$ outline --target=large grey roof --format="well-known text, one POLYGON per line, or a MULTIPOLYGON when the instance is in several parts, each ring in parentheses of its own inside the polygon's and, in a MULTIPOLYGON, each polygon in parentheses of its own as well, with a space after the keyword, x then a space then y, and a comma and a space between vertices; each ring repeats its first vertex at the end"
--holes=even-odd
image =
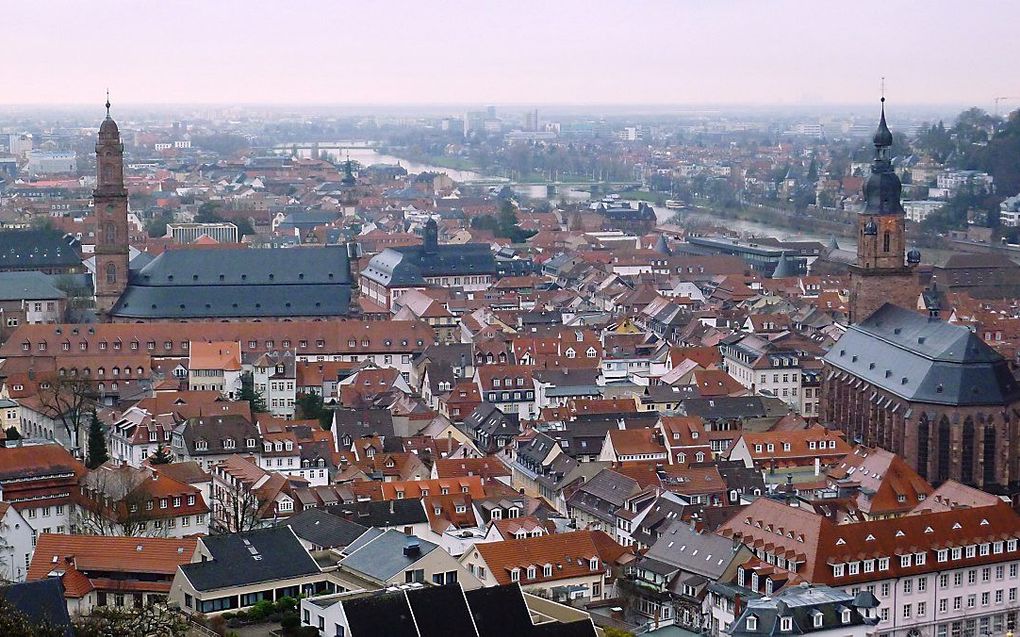
POLYGON ((847 633, 857 633, 851 626, 876 623, 876 618, 868 619, 861 612, 861 608, 873 607, 865 600, 855 600, 854 596, 842 590, 825 586, 787 586, 773 597, 765 597, 749 600, 744 611, 731 625, 729 635, 754 636, 767 636, 783 634, 801 634, 815 632, 830 634, 836 631, 847 633), (783 632, 779 617, 789 617, 792 621, 792 629, 783 632), (756 628, 748 631, 746 619, 752 615, 756 618, 756 628), (849 624, 844 624, 842 618, 844 609, 850 612, 849 624), (815 616, 821 617, 821 626, 815 626, 815 616))
POLYGON ((215 249, 200 248, 173 250, 165 252, 131 275, 129 286, 113 311, 113 315, 126 318, 195 318, 265 316, 269 317, 338 316, 348 313, 351 293, 347 251, 339 246, 266 249, 231 248, 215 249))
POLYGON ((387 286, 409 286, 425 284, 425 277, 495 275, 496 269, 495 260, 488 245, 480 243, 448 244, 437 245, 428 251, 421 245, 386 249, 373 257, 362 271, 362 276, 387 286))
POLYGON ((12 272, 0 272, 0 301, 41 300, 50 300, 61 299, 66 296, 64 292, 55 287, 53 277, 38 271, 14 271, 12 272))
POLYGON ((321 571, 289 527, 282 526, 242 533, 207 536, 201 540, 212 555, 213 560, 182 565, 181 569, 196 590, 206 591, 265 582, 279 582, 286 579, 316 574, 321 571))
POLYGON ((1005 360, 966 327, 948 324, 887 303, 860 324, 854 325, 842 336, 824 357, 824 361, 841 372, 862 378, 873 385, 911 402, 951 405, 1004 405, 1020 399, 1020 389, 1005 360))
POLYGON ((345 547, 364 534, 367 528, 361 525, 320 509, 314 508, 304 511, 288 518, 284 525, 291 527, 298 537, 320 547, 345 547))
POLYGON ((343 609, 352 637, 363 635, 385 635, 389 637, 418 637, 418 632, 415 626, 414 619, 407 597, 401 592, 382 592, 344 601, 343 609))
POLYGON ((52 230, 11 230, 0 232, 0 269, 15 269, 64 268, 82 265, 77 240, 52 230))
POLYGON ((351 553, 341 561, 342 566, 381 581, 387 581, 438 548, 434 543, 390 529, 357 546, 351 545, 351 553), (420 547, 420 553, 410 556, 405 555, 404 549, 411 542, 416 542, 420 547))
POLYGON ((338 246, 280 249, 220 248, 185 248, 166 251, 132 276, 132 283, 151 286, 234 285, 292 285, 350 283, 346 248, 338 246))
POLYGON ((661 537, 648 549, 647 557, 676 566, 687 572, 698 574, 713 580, 717 579, 723 575, 738 552, 739 546, 731 540, 712 533, 697 532, 690 524, 675 520, 663 531, 661 537))

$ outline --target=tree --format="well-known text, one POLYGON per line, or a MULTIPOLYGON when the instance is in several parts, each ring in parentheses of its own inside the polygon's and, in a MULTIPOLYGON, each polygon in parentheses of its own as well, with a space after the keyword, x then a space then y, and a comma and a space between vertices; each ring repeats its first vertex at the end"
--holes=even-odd
POLYGON ((329 409, 324 408, 324 402, 321 396, 312 393, 310 394, 299 394, 296 399, 296 404, 301 418, 306 419, 314 419, 318 420, 320 425, 323 429, 328 430, 332 423, 333 412, 329 409))
POLYGON ((12 426, 5 429, 5 435, 7 440, 18 440, 22 438, 20 431, 16 427, 12 426))
POLYGON ((221 204, 217 202, 205 202, 199 206, 197 213, 194 218, 195 222, 202 223, 215 223, 224 221, 224 218, 219 215, 217 211, 221 204))
POLYGON ((132 609, 111 606, 95 607, 88 615, 77 618, 74 623, 74 633, 76 637, 182 637, 189 632, 190 626, 186 616, 161 604, 144 606, 140 609, 132 609))
POLYGON ((86 414, 92 411, 95 403, 94 398, 95 394, 92 381, 87 376, 72 373, 63 375, 51 375, 41 380, 37 397, 46 414, 63 427, 67 437, 67 443, 74 454, 80 457, 81 447, 80 434, 86 414))
POLYGON ((125 466, 113 468, 108 465, 89 472, 82 481, 83 493, 79 506, 74 507, 75 514, 74 525, 82 535, 144 537, 166 537, 168 533, 166 525, 157 526, 152 523, 158 516, 153 515, 154 510, 148 508, 153 498, 147 486, 151 480, 149 470, 125 466))
POLYGON ((264 413, 268 411, 264 397, 261 392, 255 390, 253 376, 249 371, 241 376, 242 386, 239 399, 250 403, 252 413, 264 413))
POLYGON ((151 218, 145 225, 146 234, 150 237, 162 237, 166 236, 168 223, 173 222, 173 215, 168 211, 163 210, 157 215, 151 218))
POLYGON ((242 481, 230 479, 229 482, 214 478, 212 489, 213 516, 212 521, 218 532, 228 534, 246 532, 260 527, 261 521, 259 514, 261 506, 257 494, 242 481))
POLYGON ((174 455, 167 446, 159 445, 154 453, 149 456, 149 465, 171 464, 174 460, 174 455))
POLYGON ((95 469, 109 460, 105 428, 93 408, 89 425, 88 440, 88 449, 86 466, 91 469, 95 469))
POLYGON ((0 595, 0 635, 15 637, 62 637, 66 634, 65 627, 56 626, 46 622, 38 622, 31 619, 12 604, 5 599, 4 595, 0 595))

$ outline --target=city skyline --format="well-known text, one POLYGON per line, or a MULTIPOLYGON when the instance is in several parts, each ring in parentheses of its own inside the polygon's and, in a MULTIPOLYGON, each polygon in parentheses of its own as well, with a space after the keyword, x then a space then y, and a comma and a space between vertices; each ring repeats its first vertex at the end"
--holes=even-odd
POLYGON ((83 104, 95 101, 96 88, 110 86, 117 104, 331 104, 370 105, 446 104, 737 105, 834 105, 874 103, 884 74, 890 101, 903 105, 975 104, 991 110, 994 98, 1020 94, 1005 78, 1011 77, 1010 26, 1020 19, 1020 7, 990 2, 969 3, 963 14, 947 2, 928 2, 922 15, 913 3, 862 2, 851 15, 837 8, 794 0, 764 3, 643 2, 593 7, 584 3, 489 5, 455 2, 437 6, 399 2, 376 6, 318 2, 270 7, 237 2, 140 5, 115 0, 97 3, 46 2, 49 36, 42 40, 28 26, 40 13, 39 3, 20 3, 7 7, 9 43, 27 54, 8 70, 8 86, 14 87, 2 104, 83 104), (936 19, 951 11, 954 20, 936 19))

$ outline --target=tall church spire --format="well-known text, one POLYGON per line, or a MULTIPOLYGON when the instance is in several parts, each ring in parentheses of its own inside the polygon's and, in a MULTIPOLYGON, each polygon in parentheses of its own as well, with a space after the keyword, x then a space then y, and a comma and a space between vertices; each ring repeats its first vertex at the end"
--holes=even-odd
POLYGON ((905 212, 901 204, 902 185, 892 165, 891 150, 894 139, 887 123, 884 94, 881 101, 880 121, 873 138, 875 153, 870 175, 864 187, 865 204, 857 218, 857 260, 851 271, 850 318, 853 322, 863 320, 884 303, 892 302, 907 308, 916 303, 916 279, 911 268, 920 261, 920 253, 911 252, 909 261, 906 257, 905 212))
POLYGON ((869 215, 884 214, 904 214, 900 201, 902 185, 892 166, 890 154, 893 141, 893 136, 887 124, 885 110, 885 97, 881 99, 881 115, 879 124, 873 138, 873 142, 875 149, 875 155, 871 170, 871 174, 865 186, 866 211, 869 215))
POLYGON ((110 115, 109 95, 107 95, 107 114, 100 127, 96 147, 97 177, 96 188, 93 194, 94 212, 96 219, 96 237, 94 283, 97 309, 103 314, 108 313, 117 302, 125 288, 129 271, 128 193, 125 187, 123 171, 124 146, 121 142, 118 126, 110 115))

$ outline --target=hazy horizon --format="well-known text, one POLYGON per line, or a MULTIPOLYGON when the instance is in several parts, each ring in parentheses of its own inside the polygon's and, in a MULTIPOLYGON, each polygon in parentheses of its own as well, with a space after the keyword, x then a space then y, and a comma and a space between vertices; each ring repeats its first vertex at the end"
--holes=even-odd
MULTIPOLYGON (((1020 22, 1020 3, 927 1, 857 2, 850 13, 842 5, 794 0, 716 2, 648 0, 620 3, 582 1, 489 3, 475 1, 355 3, 314 0, 284 5, 248 1, 141 3, 124 0, 45 0, 5 3, 6 41, 19 56, 5 69, 7 92, 0 105, 84 106, 102 102, 109 87, 115 104, 126 106, 240 106, 447 107, 489 104, 520 107, 661 108, 862 107, 877 104, 883 74, 890 103, 904 107, 979 106, 990 110, 997 96, 1020 96, 1016 81, 1013 26, 1020 22)), ((1003 111, 1020 106, 1020 99, 1004 101, 1003 111)))

